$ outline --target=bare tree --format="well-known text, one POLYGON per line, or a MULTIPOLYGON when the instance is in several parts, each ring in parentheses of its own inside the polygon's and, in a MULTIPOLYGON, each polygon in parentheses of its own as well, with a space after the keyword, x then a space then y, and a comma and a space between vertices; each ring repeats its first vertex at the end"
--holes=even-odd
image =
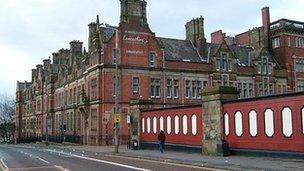
POLYGON ((13 98, 9 96, 1 94, 0 95, 0 140, 2 139, 6 142, 12 142, 14 138, 15 126, 14 120, 15 114, 15 102, 13 98))

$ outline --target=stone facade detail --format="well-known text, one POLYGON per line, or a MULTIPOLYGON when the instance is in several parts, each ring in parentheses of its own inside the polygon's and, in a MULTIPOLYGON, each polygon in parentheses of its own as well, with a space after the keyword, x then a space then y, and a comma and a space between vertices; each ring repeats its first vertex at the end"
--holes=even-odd
POLYGON ((203 154, 210 155, 216 155, 221 150, 218 148, 222 146, 222 140, 224 140, 224 134, 223 129, 224 131, 223 125, 224 127, 223 119, 222 102, 225 101, 230 100, 234 100, 238 98, 239 93, 236 88, 232 87, 225 87, 219 86, 221 87, 217 87, 207 88, 203 93, 203 101, 202 106, 203 110, 203 144, 202 146, 203 154))

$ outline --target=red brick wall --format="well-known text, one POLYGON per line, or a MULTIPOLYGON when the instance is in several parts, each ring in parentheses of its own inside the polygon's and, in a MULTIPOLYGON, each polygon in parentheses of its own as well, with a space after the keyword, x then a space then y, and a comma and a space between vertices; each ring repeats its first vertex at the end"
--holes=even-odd
POLYGON ((249 36, 248 32, 244 32, 244 33, 239 34, 235 36, 235 40, 237 45, 244 46, 250 45, 249 44, 249 36))
POLYGON ((222 30, 218 30, 218 31, 211 33, 211 43, 217 44, 221 44, 221 43, 223 39, 224 36, 225 38, 225 36, 222 32, 222 30))
POLYGON ((140 121, 142 124, 144 119, 144 130, 141 134, 142 141, 149 142, 158 142, 157 137, 160 131, 161 126, 160 125, 160 118, 163 117, 163 129, 166 135, 166 143, 175 144, 190 145, 201 146, 202 142, 202 109, 201 105, 197 106, 179 107, 159 110, 154 110, 141 113, 140 121), (193 114, 197 116, 196 125, 196 134, 192 134, 192 128, 194 129, 192 122, 192 118, 193 114), (187 130, 185 135, 182 129, 184 129, 183 118, 185 116, 187 116, 187 130), (178 126, 178 133, 175 132, 175 119, 176 115, 179 119, 178 126), (168 124, 167 121, 168 116, 171 118, 171 132, 167 127, 168 124), (154 127, 153 123, 154 117, 156 120, 156 132, 154 132, 154 127), (150 132, 148 132, 148 125, 147 123, 150 118, 150 132))

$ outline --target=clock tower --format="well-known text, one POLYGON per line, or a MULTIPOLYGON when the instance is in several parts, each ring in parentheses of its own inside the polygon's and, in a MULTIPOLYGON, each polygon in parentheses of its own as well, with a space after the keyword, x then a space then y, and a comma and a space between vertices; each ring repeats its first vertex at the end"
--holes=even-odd
POLYGON ((147 25, 146 8, 146 4, 147 4, 145 0, 120 0, 121 6, 121 12, 120 23, 127 23, 136 24, 147 25))

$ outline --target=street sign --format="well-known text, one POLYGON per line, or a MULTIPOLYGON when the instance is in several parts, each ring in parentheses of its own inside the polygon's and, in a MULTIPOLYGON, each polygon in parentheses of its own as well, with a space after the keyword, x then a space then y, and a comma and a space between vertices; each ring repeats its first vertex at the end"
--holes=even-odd
POLYGON ((114 122, 116 123, 120 123, 121 121, 121 115, 119 114, 114 114, 114 122))

